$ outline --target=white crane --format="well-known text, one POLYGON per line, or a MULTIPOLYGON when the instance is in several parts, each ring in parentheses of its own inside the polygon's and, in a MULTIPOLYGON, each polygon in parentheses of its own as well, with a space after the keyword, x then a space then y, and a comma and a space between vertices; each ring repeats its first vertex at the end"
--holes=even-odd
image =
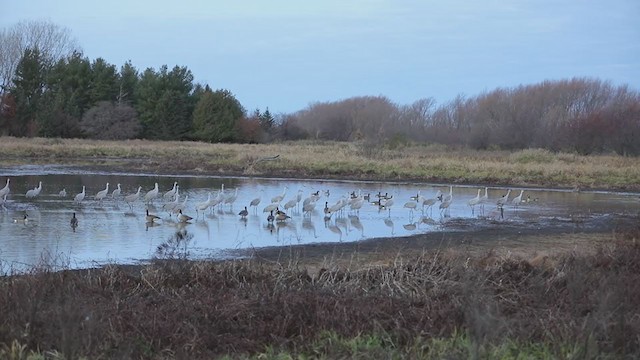
POLYGON ((159 191, 158 184, 156 181, 154 188, 146 193, 144 197, 144 201, 145 203, 149 203, 153 201, 158 195, 159 191))
POLYGON ((271 199, 271 203, 279 203, 284 199, 287 189, 287 187, 285 186, 281 195, 278 195, 274 197, 271 199))
POLYGON ((100 202, 105 198, 108 193, 109 185, 108 181, 106 184, 106 188, 105 189, 98 192, 95 196, 95 200, 99 201, 100 202))
POLYGON ((86 193, 85 192, 85 186, 82 187, 82 192, 76 195, 75 194, 74 201, 75 203, 79 203, 82 202, 85 197, 86 193))
POLYGON ((175 196, 177 189, 177 182, 174 182, 172 189, 164 193, 163 198, 164 199, 166 200, 171 199, 175 196))
POLYGON ((42 181, 40 181, 38 187, 36 187, 33 189, 27 191, 25 195, 26 198, 34 198, 39 195, 42 189, 42 181))
POLYGON ((112 199, 117 199, 121 194, 121 185, 119 182, 117 185, 117 188, 113 190, 112 195, 111 193, 112 199))
POLYGON ((521 190, 520 194, 512 200, 512 204, 517 208, 518 205, 522 202, 522 198, 524 190, 521 190))
POLYGON ((502 207, 503 205, 508 203, 508 198, 510 194, 511 190, 512 189, 508 189, 507 193, 503 196, 498 199, 496 203, 499 206, 497 207, 502 207))
POLYGON ((474 211, 475 206, 479 204, 482 198, 480 194, 481 194, 481 189, 478 189, 477 196, 473 198, 468 201, 468 205, 472 208, 472 213, 473 215, 474 211))
POLYGON ((136 193, 135 193, 125 196, 124 200, 126 201, 132 210, 132 203, 133 203, 139 199, 141 190, 142 187, 140 185, 139 187, 136 193))
POLYGON ((4 197, 5 195, 9 194, 10 190, 9 184, 10 182, 10 178, 7 178, 6 185, 1 189, 0 190, 0 197, 4 197))

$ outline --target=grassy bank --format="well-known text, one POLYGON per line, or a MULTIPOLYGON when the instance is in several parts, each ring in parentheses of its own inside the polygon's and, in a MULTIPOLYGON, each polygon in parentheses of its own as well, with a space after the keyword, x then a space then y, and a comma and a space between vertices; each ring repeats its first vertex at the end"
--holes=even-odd
POLYGON ((574 154, 554 153, 538 149, 513 152, 501 151, 473 151, 466 149, 455 149, 438 146, 373 144, 369 143, 301 142, 270 144, 212 144, 189 142, 115 141, 102 141, 67 139, 21 139, 2 137, 0 141, 0 165, 12 165, 28 163, 81 165, 158 173, 179 173, 231 175, 335 178, 414 181, 471 184, 607 189, 640 191, 640 158, 623 157, 612 155, 579 156, 574 154), (277 160, 265 161, 277 155, 277 160))
POLYGON ((274 359, 305 358, 493 358, 578 359, 637 358, 640 354, 640 315, 640 227, 602 236, 602 242, 588 251, 566 251, 547 256, 527 257, 493 251, 477 252, 432 250, 387 254, 388 263, 373 265, 370 261, 342 263, 327 260, 317 271, 309 272, 303 258, 292 256, 283 261, 245 261, 213 262, 160 261, 141 267, 111 266, 95 270, 51 272, 36 269, 31 275, 0 278, 0 357, 9 358, 11 353, 31 354, 36 358, 46 353, 73 358, 178 358, 208 359, 216 357, 274 359))

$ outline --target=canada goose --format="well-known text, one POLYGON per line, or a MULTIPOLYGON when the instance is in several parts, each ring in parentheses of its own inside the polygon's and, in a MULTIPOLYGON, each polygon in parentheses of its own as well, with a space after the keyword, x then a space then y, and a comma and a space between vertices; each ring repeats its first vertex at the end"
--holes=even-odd
POLYGON ((267 220, 270 224, 271 223, 273 222, 275 218, 273 214, 273 210, 271 210, 269 215, 267 216, 267 220))
POLYGON ((63 188, 58 194, 59 197, 66 197, 67 195, 66 189, 63 188))
POLYGON ((172 189, 168 191, 163 195, 163 199, 167 200, 172 198, 175 196, 177 188, 177 182, 174 182, 172 189))
POLYGON ((145 218, 147 223, 153 223, 156 219, 160 219, 160 217, 149 213, 149 211, 147 208, 146 212, 146 216, 145 218))
POLYGON ((120 196, 121 192, 121 185, 119 182, 117 185, 117 188, 113 190, 112 194, 112 199, 116 199, 120 196))
POLYGON ((82 202, 85 197, 85 186, 82 187, 82 192, 78 194, 74 197, 74 201, 75 203, 79 203, 82 202))
POLYGON ((144 197, 145 204, 153 201, 158 195, 159 191, 158 187, 158 183, 156 181, 154 188, 146 193, 144 197))
POLYGON ((27 191, 25 195, 26 198, 34 198, 40 194, 42 187, 42 181, 40 181, 38 187, 35 188, 27 191))
POLYGON ((105 189, 98 192, 95 196, 95 200, 101 202, 101 201, 108 193, 109 185, 108 181, 106 184, 106 188, 105 189))
POLYGON ((178 221, 182 223, 186 223, 193 219, 191 216, 186 215, 182 213, 182 209, 180 209, 179 212, 178 217, 178 221))
POLYGON ((11 178, 7 178, 6 185, 1 189, 0 190, 0 197, 4 197, 4 195, 7 195, 10 191, 9 185, 10 179, 11 178))
POLYGON ((28 215, 26 214, 22 217, 24 218, 17 218, 13 219, 13 222, 16 223, 22 223, 26 224, 28 221, 28 215))
POLYGON ((78 220, 76 216, 76 214, 74 211, 72 218, 70 220, 70 225, 72 228, 76 228, 78 225, 78 220))
POLYGON ((237 214, 239 215, 243 218, 244 218, 248 215, 248 211, 246 205, 243 210, 242 210, 237 214))
POLYGON ((285 221, 291 217, 285 214, 287 213, 282 212, 278 212, 275 217, 275 220, 279 222, 281 222, 285 221))
POLYGON ((126 203, 127 202, 130 207, 131 209, 132 207, 132 203, 133 203, 138 200, 142 186, 139 186, 137 192, 126 196, 125 197, 124 199, 126 203))

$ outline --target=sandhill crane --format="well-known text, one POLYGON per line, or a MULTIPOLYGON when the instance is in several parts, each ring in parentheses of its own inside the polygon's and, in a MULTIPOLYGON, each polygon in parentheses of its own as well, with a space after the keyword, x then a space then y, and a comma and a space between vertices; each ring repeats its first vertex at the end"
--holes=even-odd
POLYGON ((78 225, 78 220, 74 211, 72 217, 70 220, 70 226, 75 229, 78 225))
POLYGON ((185 198, 182 203, 178 203, 174 208, 172 211, 173 213, 178 214, 182 212, 186 207, 186 204, 188 200, 188 195, 185 195, 185 198))
POLYGON ((111 193, 112 199, 118 200, 117 199, 121 194, 121 185, 119 182, 117 185, 117 188, 113 190, 112 195, 111 193))
POLYGON ((34 198, 39 195, 42 189, 42 181, 40 181, 38 187, 36 187, 33 189, 27 191, 25 195, 26 198, 34 198))
POLYGON ((279 203, 284 199, 287 189, 286 185, 283 190, 282 194, 276 196, 271 199, 271 202, 274 203, 279 203))
POLYGON ((480 203, 481 199, 481 189, 478 189, 477 196, 473 198, 468 201, 468 205, 472 208, 472 215, 474 212, 474 207, 480 203))
POLYGON ((162 208, 164 211, 168 212, 168 213, 171 218, 172 213, 179 203, 179 198, 180 196, 177 192, 174 196, 174 200, 169 202, 165 203, 162 208))
POLYGON ((451 206, 452 198, 450 197, 446 200, 442 201, 439 207, 442 215, 443 212, 445 216, 449 210, 450 204, 451 206))
POLYGON ((512 204, 517 208, 517 207, 522 201, 523 191, 525 190, 521 190, 520 194, 512 200, 512 204))
MULTIPOLYGON (((406 202, 403 206, 404 208, 408 208, 410 213, 410 215, 412 215, 414 210, 417 208, 417 201, 408 201, 410 202, 406 202)), ((419 195, 411 198, 413 198, 418 199, 419 195)))
POLYGON ((508 203, 508 198, 510 194, 511 190, 512 189, 508 189, 507 193, 503 196, 498 199, 496 203, 499 206, 497 207, 501 207, 505 204, 508 203))
POLYGON ((95 200, 99 201, 100 202, 105 198, 108 193, 109 185, 108 181, 106 184, 106 188, 105 189, 98 192, 95 196, 95 200))
POLYGON ((479 203, 481 206, 481 210, 484 216, 484 206, 487 202, 488 204, 488 187, 485 187, 484 191, 484 195, 481 198, 479 203))
POLYGON ((224 204, 229 204, 230 208, 231 210, 233 206, 233 204, 236 200, 238 196, 238 188, 236 187, 234 192, 226 196, 224 200, 224 204))
POLYGON ((140 196, 141 188, 143 187, 139 186, 137 191, 136 193, 125 196, 124 200, 126 201, 132 210, 132 203, 133 203, 138 200, 138 199, 140 196))
POLYGON ((246 205, 243 210, 242 210, 237 214, 239 215, 243 218, 247 218, 245 217, 248 215, 248 211, 246 205))
POLYGON ((6 185, 1 189, 0 190, 0 197, 4 197, 5 195, 9 194, 10 190, 9 184, 10 182, 10 178, 7 178, 6 185))
POLYGON ((314 211, 316 204, 316 202, 310 202, 306 204, 303 204, 303 209, 302 207, 303 214, 305 214, 312 215, 310 214, 314 211))
POLYGON ((156 181, 154 188, 146 193, 144 197, 144 201, 145 203, 149 203, 153 201, 158 195, 159 191, 158 184, 156 181))
POLYGON ((363 197, 359 197, 350 202, 350 209, 359 213, 359 211, 362 207, 365 201, 365 200, 363 197))
POLYGON ((75 195, 74 200, 75 203, 79 203, 82 202, 85 197, 86 193, 85 192, 85 186, 82 187, 82 192, 75 195))
POLYGON ((450 186, 450 189, 449 194, 444 195, 441 200, 443 201, 441 202, 445 202, 449 201, 449 203, 452 199, 452 186, 450 186))
POLYGON ((164 193, 163 198, 163 199, 167 200, 171 199, 175 196, 177 189, 177 182, 174 182, 172 189, 164 193))
POLYGON ((427 209, 432 209, 432 206, 439 200, 442 195, 441 191, 439 189, 436 194, 433 198, 428 198, 424 200, 423 199, 422 206, 423 210, 422 211, 424 214, 424 208, 426 205, 427 209))
POLYGON ((272 203, 268 205, 263 209, 263 212, 272 212, 277 209, 278 205, 278 203, 272 203))
POLYGON ((392 205, 393 207, 394 201, 393 196, 389 196, 386 200, 381 200, 380 203, 379 208, 382 209, 386 209, 389 211, 389 215, 390 217, 390 212, 392 205))
POLYGON ((296 198, 294 198, 285 203, 284 208, 286 210, 288 210, 296 206, 297 204, 298 203, 296 198))
POLYGON ((64 187, 58 194, 59 197, 66 197, 67 195, 66 189, 64 187))
POLYGON ((210 206, 212 197, 211 196, 211 192, 209 192, 208 195, 207 200, 203 202, 197 203, 195 207, 197 216, 196 218, 198 218, 200 212, 202 212, 203 214, 203 220, 204 218, 204 213, 208 207, 210 206))
POLYGON ((254 208, 254 212, 257 212, 257 207, 260 203, 261 202, 261 198, 259 197, 252 199, 249 206, 254 208))

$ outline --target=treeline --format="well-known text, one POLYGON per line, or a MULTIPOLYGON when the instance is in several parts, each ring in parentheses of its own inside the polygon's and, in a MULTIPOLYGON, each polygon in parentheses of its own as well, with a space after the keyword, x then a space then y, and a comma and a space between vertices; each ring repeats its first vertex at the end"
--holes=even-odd
POLYGON ((256 110, 250 116, 230 91, 221 89, 215 91, 205 84, 194 83, 194 76, 187 67, 176 66, 170 69, 165 65, 158 69, 148 68, 140 72, 129 61, 118 68, 101 58, 90 60, 72 43, 62 46, 56 41, 42 41, 42 37, 33 34, 50 34, 49 38, 70 41, 68 36, 52 36, 58 34, 66 34, 65 30, 47 22, 20 24, 14 29, 0 33, 1 50, 7 55, 0 58, 0 71, 3 80, 0 101, 0 135, 55 137, 85 137, 97 139, 123 139, 140 138, 162 140, 193 140, 217 142, 249 142, 268 141, 275 120, 269 111, 256 110), (52 43, 68 52, 51 51, 52 43))
POLYGON ((187 67, 180 67, 138 70, 129 62, 117 67, 101 58, 91 60, 84 56, 66 30, 48 22, 28 22, 0 32, 0 135, 58 137, 85 137, 97 139, 122 139, 139 138, 165 140, 194 140, 212 142, 266 142, 280 140, 315 139, 343 141, 364 140, 366 144, 409 142, 424 142, 463 146, 475 149, 506 149, 543 148, 555 151, 569 151, 584 154, 613 151, 625 155, 640 155, 640 97, 637 91, 596 79, 582 78, 545 82, 508 89, 498 89, 467 98, 462 96, 439 106, 433 98, 420 99, 409 105, 397 105, 384 96, 355 97, 334 102, 315 103, 296 113, 275 115, 258 109, 249 114, 231 92, 223 89, 213 90, 206 84, 194 83, 194 76, 187 67))
POLYGON ((624 155, 640 155, 640 97, 637 91, 630 90, 627 86, 614 86, 610 83, 594 79, 577 78, 569 80, 551 81, 509 89, 498 89, 468 98, 460 97, 438 107, 432 98, 418 100, 410 105, 397 105, 384 96, 351 98, 342 101, 313 104, 298 113, 285 117, 282 127, 287 138, 307 138, 348 141, 361 139, 370 140, 379 144, 389 140, 437 143, 464 146, 476 149, 510 149, 543 148, 555 151, 568 151, 583 154, 612 151, 624 155))

